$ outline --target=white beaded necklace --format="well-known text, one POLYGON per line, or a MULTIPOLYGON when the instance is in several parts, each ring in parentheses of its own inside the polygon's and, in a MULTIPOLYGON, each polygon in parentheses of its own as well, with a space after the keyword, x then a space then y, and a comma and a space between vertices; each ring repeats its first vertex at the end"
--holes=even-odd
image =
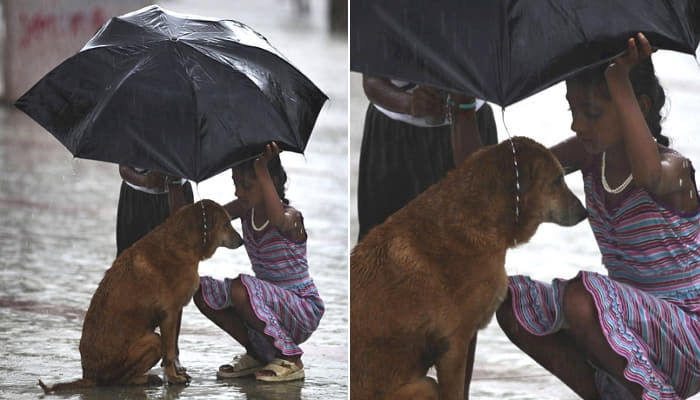
POLYGON ((632 173, 617 187, 613 189, 609 185, 606 179, 605 174, 606 156, 606 152, 603 152, 601 160, 601 181, 604 188, 606 192, 613 194, 618 194, 625 190, 627 186, 631 183, 633 177, 632 173))
POLYGON ((261 225, 263 226, 257 227, 255 224, 254 208, 251 208, 251 224, 254 230, 259 232, 265 229, 268 225, 270 221, 268 219, 261 225))

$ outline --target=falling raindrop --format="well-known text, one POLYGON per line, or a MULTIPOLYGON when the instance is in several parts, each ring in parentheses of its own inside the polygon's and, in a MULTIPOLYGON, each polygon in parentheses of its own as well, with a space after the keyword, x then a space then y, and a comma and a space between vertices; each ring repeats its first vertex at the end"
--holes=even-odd
POLYGON ((683 181, 683 180, 681 177, 679 180, 679 186, 682 187, 683 181))

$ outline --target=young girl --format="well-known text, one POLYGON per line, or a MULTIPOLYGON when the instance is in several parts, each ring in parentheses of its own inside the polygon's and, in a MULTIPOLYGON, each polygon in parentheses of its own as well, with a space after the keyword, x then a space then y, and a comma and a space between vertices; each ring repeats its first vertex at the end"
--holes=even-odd
POLYGON ((298 345, 306 340, 317 327, 324 312, 324 305, 309 274, 306 256, 306 234, 301 213, 288 205, 284 192, 286 174, 280 163, 278 146, 273 142, 260 157, 232 170, 237 199, 224 206, 232 218, 240 217, 245 245, 256 276, 242 274, 234 279, 216 280, 210 277, 201 277, 200 287, 193 299, 201 312, 245 347, 246 353, 235 357, 231 363, 222 365, 217 374, 221 378, 241 377, 255 374, 257 380, 272 381, 289 381, 303 378, 302 350, 298 345))
POLYGON ((629 40, 627 53, 610 64, 567 81, 567 97, 573 118, 571 128, 577 135, 553 148, 566 171, 582 170, 590 224, 597 240, 608 275, 584 271, 570 281, 555 279, 551 286, 520 275, 512 277, 509 286, 510 297, 497 312, 499 324, 514 343, 585 399, 676 399, 688 397, 700 390, 700 212, 692 165, 687 158, 668 148, 668 140, 661 132, 659 112, 665 101, 665 95, 654 73, 649 42, 641 33, 629 40))

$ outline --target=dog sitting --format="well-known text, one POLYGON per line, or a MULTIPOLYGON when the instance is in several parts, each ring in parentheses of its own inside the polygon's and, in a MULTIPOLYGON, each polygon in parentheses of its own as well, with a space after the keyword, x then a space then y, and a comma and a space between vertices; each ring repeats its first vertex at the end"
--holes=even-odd
POLYGON ((218 247, 237 248, 243 243, 241 237, 232 227, 229 215, 223 207, 209 199, 182 208, 164 222, 120 254, 106 273, 93 296, 83 324, 80 348, 83 379, 68 383, 60 383, 50 387, 39 381, 45 392, 75 389, 96 386, 162 384, 162 380, 156 375, 144 375, 162 358, 168 383, 182 384, 188 381, 188 375, 176 371, 173 361, 176 356, 177 322, 181 310, 191 300, 199 285, 198 262, 212 256, 218 247), (156 326, 160 327, 160 335, 154 332, 156 326))
POLYGON ((565 184, 562 166, 549 150, 529 138, 512 138, 517 157, 519 188, 516 182, 513 150, 509 141, 480 150, 441 180, 369 232, 353 250, 351 256, 351 320, 351 398, 356 399, 463 399, 468 347, 477 330, 486 326, 507 293, 507 276, 504 266, 507 249, 528 241, 542 221, 571 227, 585 218, 586 210, 565 184), (433 364, 437 371, 437 382, 425 374, 433 364))

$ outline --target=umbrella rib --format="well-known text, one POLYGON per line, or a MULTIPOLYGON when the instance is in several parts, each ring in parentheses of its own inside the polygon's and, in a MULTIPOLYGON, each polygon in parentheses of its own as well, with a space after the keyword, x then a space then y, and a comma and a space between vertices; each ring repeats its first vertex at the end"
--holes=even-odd
MULTIPOLYGON (((187 79, 186 81, 189 87, 194 105, 194 110, 193 114, 196 143, 197 148, 194 159, 194 171, 195 181, 199 183, 201 176, 200 166, 201 148, 201 137, 200 126, 198 118, 199 113, 198 111, 199 103, 197 97, 197 93, 192 79, 187 79)), ((177 65, 184 71, 184 75, 188 76, 192 75, 189 72, 187 67, 183 62, 187 58, 183 56, 179 56, 177 65)), ((184 50, 181 46, 184 41, 177 40, 179 41, 171 42, 173 50, 179 53, 184 50)), ((188 50, 192 46, 187 46, 188 50)))
POLYGON ((82 128, 79 131, 79 135, 76 135, 75 144, 76 142, 75 150, 76 154, 79 154, 82 148, 81 143, 85 133, 90 130, 95 121, 95 116, 100 114, 109 101, 128 78, 132 76, 147 60, 141 59, 134 65, 130 68, 128 73, 123 76, 114 87, 107 91, 106 97, 99 98, 98 104, 93 108, 90 111, 77 126, 82 128))
POLYGON ((435 51, 418 39, 414 33, 400 31, 395 27, 402 24, 375 4, 373 4, 377 16, 384 21, 387 27, 393 31, 397 36, 402 38, 407 42, 414 44, 420 50, 420 54, 427 54, 429 58, 436 60, 444 73, 460 83, 466 91, 468 84, 463 78, 461 73, 451 66, 449 61, 442 57, 435 51))
MULTIPOLYGON (((186 41, 177 41, 196 51, 200 54, 217 63, 231 68, 231 65, 221 61, 221 59, 212 56, 207 45, 198 43, 193 43, 186 41), (200 46, 208 51, 202 51, 196 47, 200 46)), ((300 139, 297 135, 296 129, 294 129, 285 112, 278 113, 290 132, 294 133, 298 142, 300 139)), ((313 83, 302 73, 283 57, 279 58, 293 69, 296 70, 299 74, 311 84, 313 83)), ((259 88, 259 86, 250 78, 245 74, 238 71, 234 71, 243 77, 253 85, 259 88)), ((267 51, 256 46, 254 48, 272 55, 276 56, 276 54, 267 51)), ((269 104, 269 99, 265 96, 264 96, 268 102, 269 104)), ((238 43, 242 46, 249 47, 242 44, 238 43)))
MULTIPOLYGON (((155 32, 148 29, 147 30, 145 26, 137 24, 131 21, 124 19, 120 17, 112 17, 83 47, 80 52, 96 48, 106 47, 110 47, 113 45, 111 43, 101 44, 96 44, 92 42, 99 38, 104 30, 105 30, 117 21, 120 23, 124 23, 136 28, 145 33, 152 34, 155 32)), ((165 39, 162 37, 160 38, 148 41, 144 41, 142 44, 153 42, 157 42, 165 39)))
POLYGON ((559 15, 570 22, 578 31, 585 42, 587 44, 590 40, 584 29, 582 24, 580 18, 579 14, 574 10, 572 10, 576 21, 572 21, 568 13, 566 13, 560 3, 556 0, 549 0, 550 5, 554 11, 557 11, 559 15))
MULTIPOLYGON (((497 69, 499 74, 498 78, 498 82, 504 82, 503 76, 507 76, 505 70, 508 66, 505 60, 510 59, 510 36, 507 31, 508 23, 508 15, 506 2, 501 2, 501 25, 499 31, 501 35, 501 43, 503 43, 502 51, 501 51, 499 63, 501 67, 497 69)), ((505 85, 499 85, 500 91, 498 94, 502 104, 508 102, 505 85)))
MULTIPOLYGON (((667 9, 670 9, 670 11, 676 18, 679 23, 684 25, 681 30, 680 34, 687 33, 684 35, 688 45, 690 43, 689 54, 694 55, 695 51, 692 47, 695 42, 694 38, 692 36, 693 29, 690 25, 690 18, 686 18, 685 16, 679 15, 679 10, 671 4, 669 0, 665 0, 664 3, 667 9)), ((688 7, 693 7, 689 2, 688 7)))
MULTIPOLYGON (((197 94, 192 80, 188 79, 187 81, 191 92, 194 104, 194 111, 193 115, 194 121, 193 127, 194 126, 197 141, 196 144, 197 148, 196 155, 194 158, 195 162, 194 168, 194 172, 196 177, 196 182, 199 182, 201 178, 199 169, 200 167, 201 147, 201 143, 202 137, 200 130, 200 125, 198 120, 199 110, 199 103, 197 98, 197 94)), ((186 70, 187 68, 181 63, 181 67, 186 70)), ((180 58, 181 61, 184 58, 180 58)))
POLYGON ((262 41, 261 45, 255 44, 245 44, 238 40, 230 40, 226 38, 222 38, 223 41, 229 42, 248 47, 254 47, 276 55, 291 65, 290 61, 273 45, 262 35, 243 23, 230 19, 228 20, 221 20, 217 21, 218 25, 230 30, 232 29, 226 26, 224 26, 230 23, 242 29, 251 36, 255 36, 262 41))

